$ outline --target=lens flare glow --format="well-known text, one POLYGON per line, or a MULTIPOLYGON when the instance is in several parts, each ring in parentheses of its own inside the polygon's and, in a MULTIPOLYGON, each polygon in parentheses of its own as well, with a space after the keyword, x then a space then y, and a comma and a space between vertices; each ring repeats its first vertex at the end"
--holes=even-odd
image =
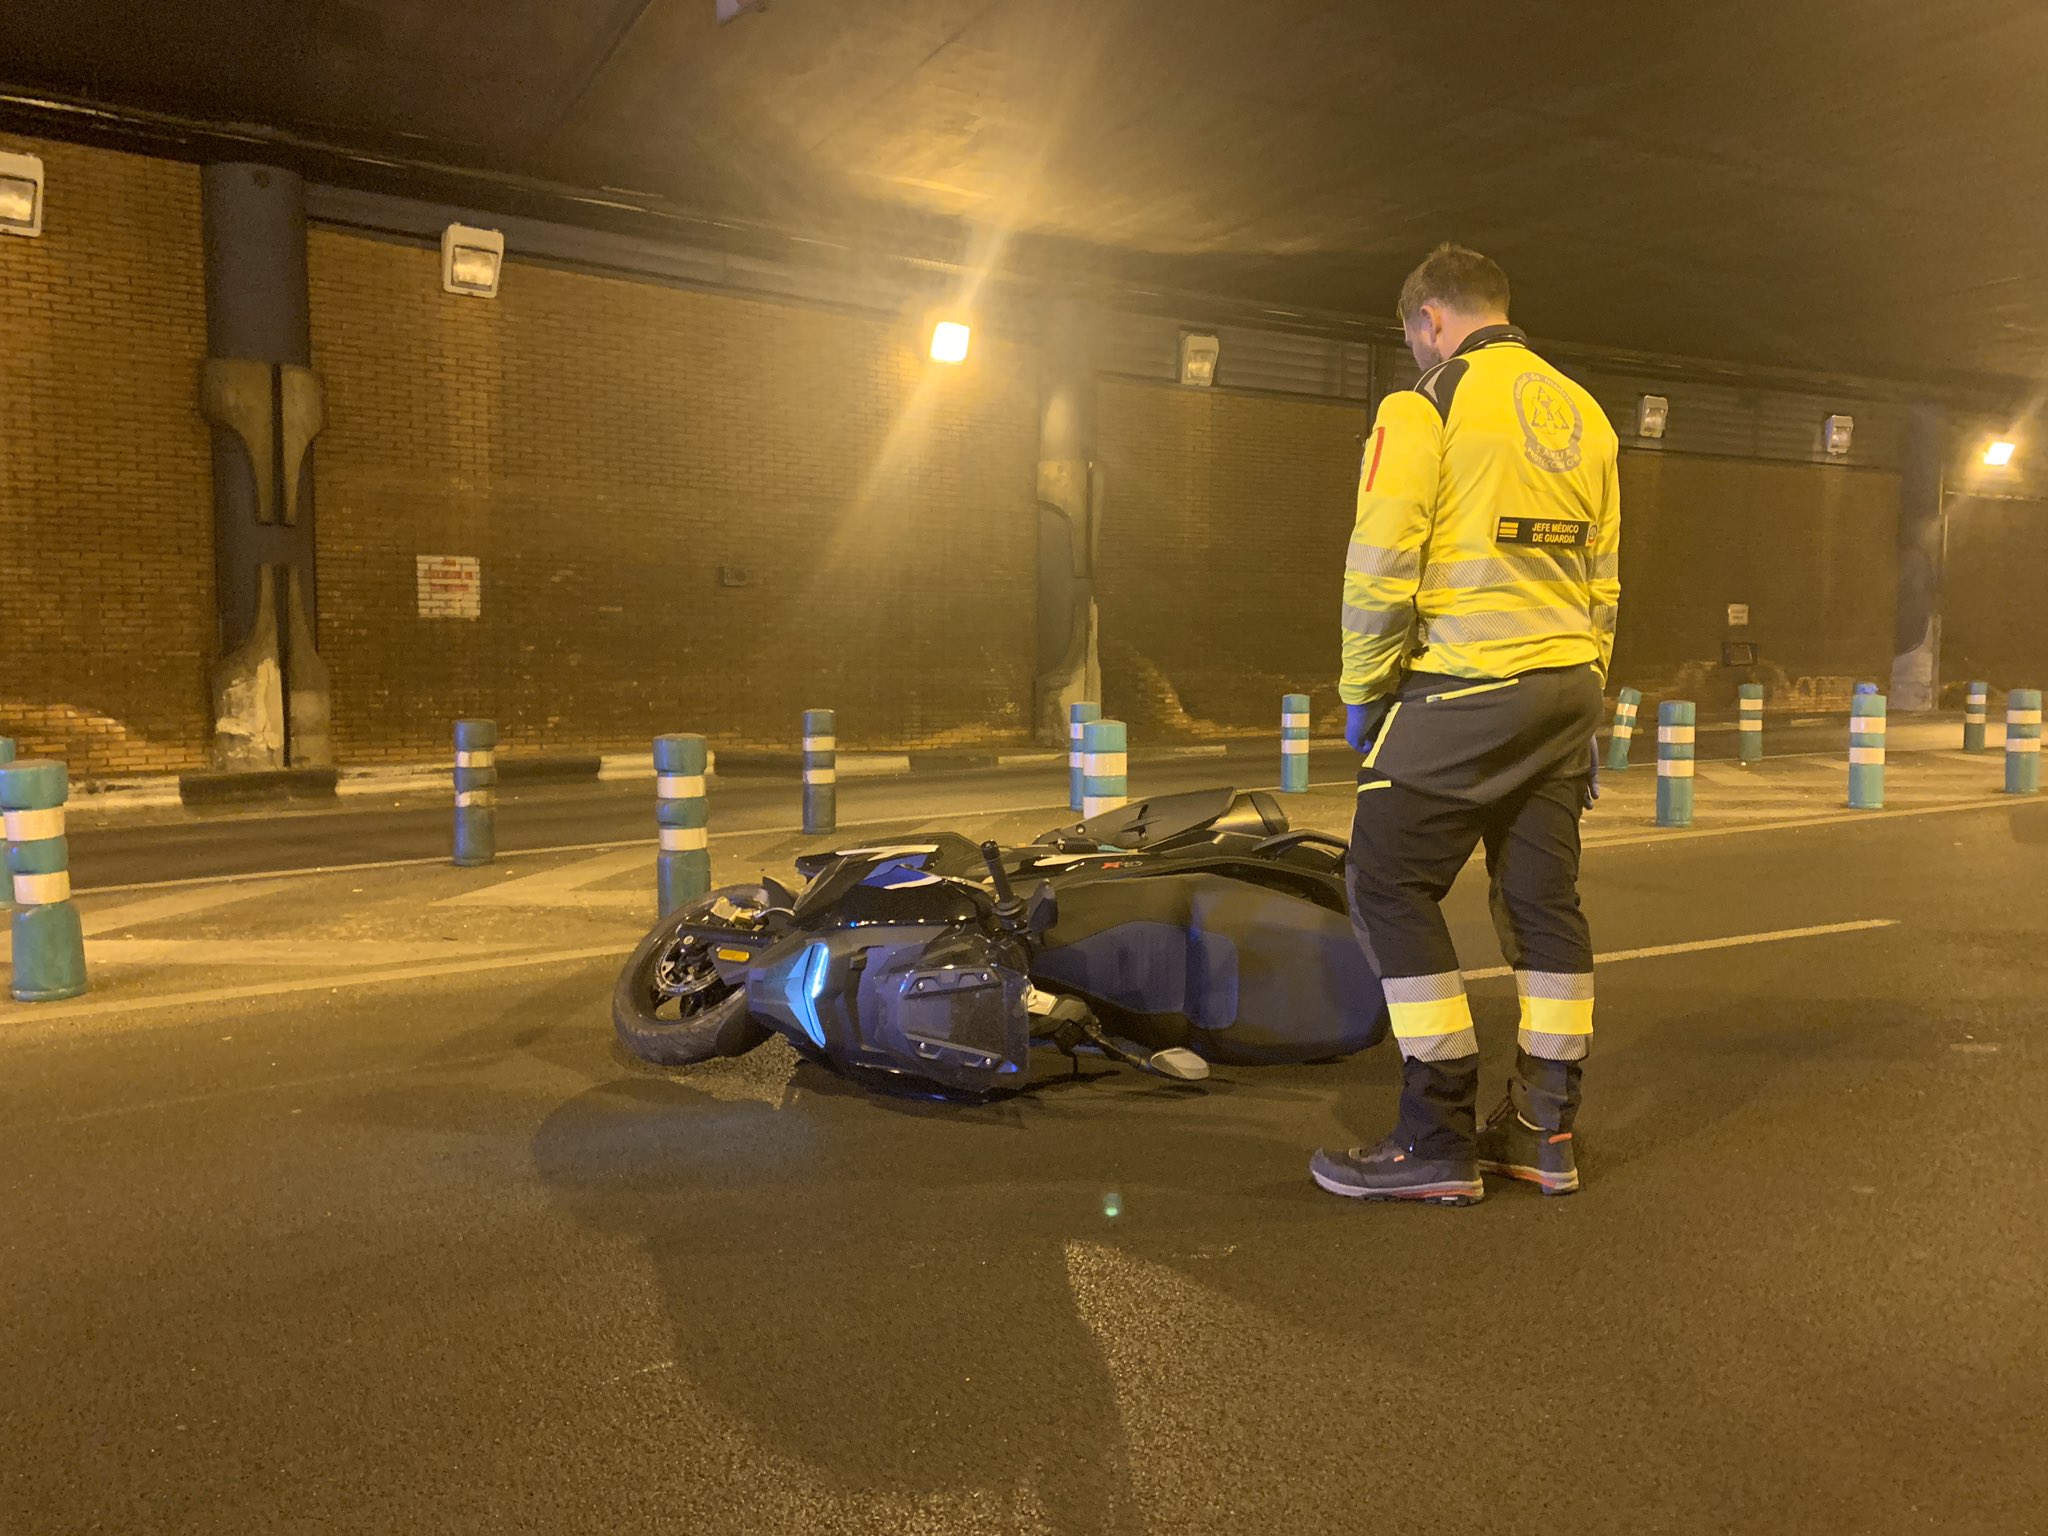
POLYGON ((965 361, 969 350, 971 331, 968 325, 955 321, 940 321, 934 328, 930 349, 930 357, 936 361, 951 364, 959 364, 965 361))

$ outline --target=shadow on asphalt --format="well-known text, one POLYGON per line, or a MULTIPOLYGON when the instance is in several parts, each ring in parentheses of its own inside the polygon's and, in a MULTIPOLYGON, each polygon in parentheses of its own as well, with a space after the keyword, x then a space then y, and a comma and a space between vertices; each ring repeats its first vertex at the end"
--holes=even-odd
MULTIPOLYGON (((1712 1237, 1747 1201, 1725 1182, 1726 1157, 1778 1084, 1828 1091, 1859 1059, 1926 1060, 1940 1050, 1911 1006, 1850 986, 1821 999, 1701 1001, 1708 962, 1675 972, 1618 968, 1615 991, 1631 1022, 1603 1037, 1586 1169, 1600 1196, 1557 1201, 1503 1186, 1476 1212, 1362 1211, 1320 1195, 1300 1173, 1315 1127, 1334 1120, 1360 1142, 1385 1130, 1399 1066, 1391 1048, 1325 1067, 1233 1068, 1196 1094, 1095 1067, 1069 1082, 1055 1056, 1043 1089, 983 1105, 876 1096, 772 1042, 747 1056, 670 1074, 620 1055, 603 1014, 602 966, 559 978, 423 1059, 447 1080, 358 1099, 356 1109, 392 1123, 525 1136, 541 1192, 606 1250, 621 1238, 645 1257, 587 1302, 595 1326, 633 1326, 651 1295, 669 1353, 591 1408, 624 1418, 684 1476, 766 1519, 762 1479, 812 1490, 842 1512, 995 1506, 1034 1513, 1046 1529, 1126 1533, 1158 1528, 1162 1500, 1234 1499, 1239 1514, 1277 1521, 1402 1486, 1406 1466, 1331 1462, 1330 1444, 1405 1412, 1436 1434, 1485 1411, 1497 1371, 1552 1372, 1581 1390, 1619 1449, 1565 1513, 1618 1496, 1627 1469, 1668 1453, 1673 1413, 1699 1452, 1666 1467, 1686 1508, 1709 1508, 1725 1467, 1744 1465, 1763 1491, 1797 1486, 1804 1474, 1747 1415, 1790 1341, 1778 1324, 1752 1339, 1756 1303, 1739 1258, 1712 1237), (1555 1336, 1518 1326, 1532 1274, 1573 1275, 1591 1338, 1555 1336), (1704 1320, 1673 1299, 1704 1263, 1729 1301, 1704 1320), (495 1094, 476 1078, 478 1058, 543 1065, 495 1094), (1494 1326, 1416 1333, 1432 1305, 1494 1326), (1605 1376, 1624 1336, 1647 1362, 1605 1376)), ((1489 1095, 1513 1052, 1511 987, 1479 989, 1489 1095)), ((1537 1423, 1471 1475, 1470 1495, 1506 1498, 1546 1431, 1537 1423)), ((1804 1254, 1819 1234, 1780 1200, 1756 1236, 1804 1254)), ((1817 1124, 1842 1111, 1807 1100, 1817 1124)))
MULTIPOLYGON (((1022 1488, 1053 1530, 1141 1531, 1117 1392, 1100 1340, 1077 1309, 1068 1251, 1075 1242, 1112 1246, 1166 1264, 1184 1247, 1194 1207, 1254 1169, 1299 1164, 1305 1149, 1218 1119, 1250 1068, 1192 1092, 1090 1064, 1074 1079, 1052 1055, 1032 1091, 979 1105, 871 1092, 772 1043, 748 1057, 669 1075, 611 1050, 606 1063, 632 1073, 581 1092, 549 1115, 532 1142, 535 1166, 549 1194, 590 1228, 639 1241, 670 1319, 676 1376, 754 1446, 809 1467, 837 1493, 915 1499, 1022 1488), (1172 1221, 1127 1222, 1127 1202, 1168 1206, 1172 1221)), ((1302 1178, 1255 1191, 1311 1211, 1317 1196, 1302 1178)), ((1205 1239, 1228 1241, 1213 1218, 1199 1221, 1205 1239)), ((598 1053, 585 1045, 576 1065, 589 1072, 598 1053)), ((1201 1318, 1172 1317, 1176 1330, 1200 1329, 1201 1318)))
POLYGON ((810 1467, 835 1494, 909 1498, 1028 1487, 1056 1530, 1139 1531, 1113 1383, 1070 1294, 1063 1249, 1073 1218, 1042 1195, 1041 1136, 987 1136, 986 1131, 1023 1129, 1032 1108, 1016 1103, 940 1108, 869 1099, 817 1081, 828 1074, 799 1065, 779 1103, 728 1102, 680 1082, 636 1078, 592 1088, 552 1113, 534 1141, 535 1164, 550 1194, 593 1228, 639 1239, 671 1323, 675 1369, 693 1392, 758 1450, 810 1467))

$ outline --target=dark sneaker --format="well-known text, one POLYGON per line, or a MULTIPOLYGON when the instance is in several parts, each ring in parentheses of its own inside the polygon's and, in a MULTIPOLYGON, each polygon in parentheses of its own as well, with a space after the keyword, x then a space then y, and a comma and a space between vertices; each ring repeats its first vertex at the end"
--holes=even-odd
POLYGON ((1331 1194, 1369 1200, 1413 1200, 1448 1205, 1468 1205, 1484 1198, 1484 1188, 1472 1158, 1433 1158, 1412 1152, 1398 1138, 1390 1137, 1375 1148, 1319 1149, 1312 1158, 1310 1172, 1316 1183, 1331 1194))
POLYGON ((1516 1112, 1511 1100, 1504 1100, 1477 1135, 1476 1159, 1479 1170, 1537 1184, 1545 1195, 1563 1195, 1577 1191, 1580 1187, 1571 1132, 1546 1133, 1523 1120, 1516 1112))

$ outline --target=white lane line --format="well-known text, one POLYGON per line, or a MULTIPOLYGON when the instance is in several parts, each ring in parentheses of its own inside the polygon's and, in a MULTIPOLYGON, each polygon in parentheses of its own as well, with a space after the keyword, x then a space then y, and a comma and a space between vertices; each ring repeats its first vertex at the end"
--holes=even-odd
MULTIPOLYGON (((517 940, 476 943, 460 941, 420 940, 196 939, 94 937, 86 948, 89 968, 130 967, 141 965, 202 966, 220 970, 241 966, 297 969, 302 972, 347 962, 364 966, 411 964, 469 956, 499 956, 524 948, 517 940)), ((0 936, 0 959, 11 958, 11 940, 0 936)))
MULTIPOLYGON (((563 867, 489 885, 434 901, 436 906, 553 906, 571 904, 590 894, 582 889, 599 881, 638 872, 651 874, 653 866, 642 846, 637 846, 596 854, 563 867)), ((649 892, 614 893, 645 905, 652 901, 649 892)))
POLYGON ((81 1003, 0 1005, 0 1020, 12 1038, 19 1038, 33 1026, 65 1019, 101 1015, 152 1011, 320 991, 332 991, 406 981, 586 961, 599 958, 616 958, 630 952, 633 944, 613 944, 583 948, 540 952, 492 959, 451 961, 139 997, 110 998, 81 1003))
MULTIPOLYGON (((454 867, 448 855, 421 857, 245 872, 232 874, 74 888, 75 896, 163 890, 409 868, 454 867)), ((654 836, 498 851, 497 861, 575 853, 594 853, 633 848, 646 850, 650 857, 659 847, 654 836)), ((1034 814, 1073 815, 1064 804, 986 808, 945 813, 939 820, 1034 814)), ((796 826, 778 826, 713 832, 708 840, 714 843, 745 838, 798 838, 804 836, 796 826)), ((890 828, 917 823, 919 817, 907 815, 840 824, 838 833, 857 832, 867 828, 890 828)))
MULTIPOLYGON (((1609 815, 1636 821, 1645 807, 1602 809, 1590 814, 1584 833, 1585 849, 1631 848, 1857 822, 1870 822, 1991 809, 2019 810, 2031 805, 2048 806, 2048 800, 1999 794, 1935 805, 1865 810, 1840 809, 1788 817, 1765 807, 1755 816, 1730 825, 1678 829, 1606 830, 1606 819, 1609 815)), ((1353 781, 1311 785, 1311 788, 1355 788, 1353 781)))
MULTIPOLYGON (((1998 807, 2017 808, 2047 802, 2001 794, 1984 798, 1926 807, 1818 814, 1810 817, 1764 820, 1726 827, 1663 830, 1634 837, 1603 838, 1590 828, 1586 846, 1618 847, 1743 834, 1848 821, 1868 821, 1998 807)), ((453 867, 448 856, 436 856, 363 862, 76 888, 74 896, 103 895, 409 868, 453 867)), ((1064 803, 967 809, 923 817, 908 814, 840 825, 840 833, 908 825, 941 826, 949 822, 1017 815, 1075 816, 1064 803)), ((643 837, 499 851, 498 860, 633 848, 656 851, 656 838, 643 837)), ((714 843, 745 838, 801 838, 798 828, 783 826, 713 832, 708 840, 714 843)), ((1356 779, 1314 782, 1310 789, 1356 789, 1356 779)), ((1278 793, 1278 786, 1264 785, 1253 788, 1278 793)))
MULTIPOLYGON (((81 1017, 163 1010, 320 991, 332 991, 398 982, 612 958, 628 953, 632 945, 615 944, 484 959, 456 960, 282 981, 70 1004, 0 1006, 0 1019, 12 1028, 81 1017)), ((1871 919, 1604 953, 1595 957, 1596 965, 1886 928, 1899 925, 1897 919, 1871 919)), ((1512 977, 1512 968, 1498 967, 1463 973, 1471 981, 1512 977)))
POLYGON ((1584 842, 1587 850, 1646 846, 1771 831, 1827 826, 1853 822, 1872 822, 1995 808, 2017 809, 2028 803, 2022 797, 2000 794, 1994 796, 1939 805, 1869 810, 1840 810, 1794 817, 1777 817, 1721 827, 1648 830, 1628 835, 1608 836, 1589 828, 1584 842))
MULTIPOLYGON (((1595 965, 1600 966, 1634 960, 1704 952, 1778 942, 1875 930, 1898 926, 1900 919, 1872 919, 1764 932, 1602 953, 1595 956, 1595 965)), ((1463 972, 1466 981, 1509 978, 1515 974, 1512 968, 1503 966, 1463 972)))
MULTIPOLYGON (((280 882, 257 882, 226 890, 202 890, 160 895, 104 907, 92 903, 80 909, 84 936, 92 937, 148 923, 193 915, 236 902, 255 900, 272 894, 282 886, 280 882)), ((98 892, 76 892, 80 897, 91 897, 98 892)))
MULTIPOLYGON (((1775 764, 1805 765, 1810 763, 1832 768, 1847 768, 1843 749, 1800 753, 1769 753, 1761 763, 1749 766, 1747 773, 1757 776, 1749 782, 1761 786, 1767 783, 1769 768, 1775 764)), ((1606 768, 1603 757, 1601 780, 1603 789, 1622 790, 1632 783, 1641 783, 1646 795, 1654 786, 1654 760, 1647 758, 1634 762, 1629 770, 1614 770, 1606 768)), ((1967 754, 1948 748, 1901 746, 1895 741, 1891 748, 1894 766, 1901 766, 1899 759, 1950 756, 1967 763, 1983 764, 1997 753, 1967 754)), ((1315 781, 1310 789, 1356 789, 1354 778, 1334 781, 1315 781)), ((1699 759, 1701 765, 1736 766, 1735 759, 1699 759)))
MULTIPOLYGON (((451 858, 438 856, 344 863, 291 869, 276 869, 200 877, 183 877, 156 881, 138 882, 74 889, 77 896, 179 889, 250 882, 309 878, 315 876, 437 866, 453 868, 451 858)), ((496 855, 499 860, 515 858, 619 848, 633 845, 627 842, 614 841, 501 851, 496 855)), ((650 849, 654 846, 654 838, 643 840, 650 849)))

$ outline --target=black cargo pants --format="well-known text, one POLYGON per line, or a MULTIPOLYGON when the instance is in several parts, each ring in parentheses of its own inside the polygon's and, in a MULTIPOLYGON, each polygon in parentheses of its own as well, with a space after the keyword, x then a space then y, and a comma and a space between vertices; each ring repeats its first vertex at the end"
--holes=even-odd
POLYGON ((1520 1050, 1542 1062, 1575 1063, 1587 1053, 1594 999, 1590 934, 1578 900, 1579 824, 1603 702, 1598 673, 1588 665, 1487 682, 1421 673, 1409 674, 1360 771, 1350 867, 1353 920, 1383 985, 1394 1031, 1405 1059, 1446 1063, 1474 1056, 1477 1045, 1459 963, 1439 905, 1479 843, 1485 845, 1495 922, 1520 992, 1520 1050))

